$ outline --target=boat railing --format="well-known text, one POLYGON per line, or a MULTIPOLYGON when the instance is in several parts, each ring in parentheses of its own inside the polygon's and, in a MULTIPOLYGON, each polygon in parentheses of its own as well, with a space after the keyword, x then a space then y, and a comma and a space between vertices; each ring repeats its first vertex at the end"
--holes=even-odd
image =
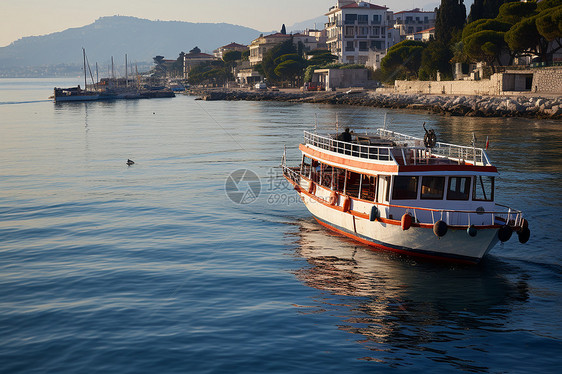
MULTIPOLYGON (((481 148, 467 146, 463 146, 441 142, 437 142, 435 146, 431 150, 433 155, 455 160, 460 163, 464 161, 471 161, 476 165, 486 166, 491 165, 491 163, 485 151, 481 148)), ((423 139, 399 133, 384 129, 377 129, 378 134, 381 138, 393 141, 398 144, 408 147, 415 148, 423 144, 423 139)))
POLYGON ((439 219, 450 225, 457 225, 468 226, 477 222, 486 221, 488 225, 495 225, 501 223, 514 227, 519 227, 522 225, 523 217, 522 211, 516 210, 496 203, 496 207, 503 208, 502 210, 496 209, 494 211, 441 209, 436 209, 375 203, 374 204, 379 207, 388 207, 391 214, 396 215, 397 212, 400 217, 404 214, 409 214, 414 218, 415 222, 435 224, 439 219))
POLYGON ((296 168, 287 167, 284 161, 282 165, 282 167, 284 176, 293 181, 296 185, 300 185, 300 178, 301 180, 300 170, 298 167, 296 168))
POLYGON ((312 145, 322 149, 335 152, 373 160, 384 161, 392 161, 396 162, 391 152, 392 147, 367 145, 359 144, 338 140, 328 136, 324 136, 304 131, 304 138, 305 144, 312 145))

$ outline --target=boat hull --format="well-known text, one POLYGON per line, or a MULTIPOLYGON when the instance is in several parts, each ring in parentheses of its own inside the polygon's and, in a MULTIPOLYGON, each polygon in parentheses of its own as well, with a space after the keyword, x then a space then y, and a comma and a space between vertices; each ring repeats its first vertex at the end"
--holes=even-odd
POLYGON ((376 248, 427 258, 474 264, 479 262, 491 249, 498 241, 498 228, 491 227, 480 229, 475 237, 470 237, 465 229, 457 229, 450 227, 446 235, 442 237, 437 237, 431 228, 419 226, 412 226, 407 230, 403 230, 400 221, 389 223, 389 220, 379 220, 372 221, 367 218, 359 217, 351 211, 345 212, 338 207, 327 203, 303 190, 299 194, 306 207, 320 224, 334 231, 376 248))

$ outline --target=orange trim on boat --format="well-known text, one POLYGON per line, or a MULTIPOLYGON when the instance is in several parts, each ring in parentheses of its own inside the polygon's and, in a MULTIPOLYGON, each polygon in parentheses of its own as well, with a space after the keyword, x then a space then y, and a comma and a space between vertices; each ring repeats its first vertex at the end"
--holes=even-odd
MULTIPOLYGON (((285 176, 285 177, 294 187, 297 192, 304 194, 327 207, 337 210, 341 212, 348 213, 356 217, 368 220, 371 218, 368 214, 352 210, 345 211, 345 206, 332 205, 330 201, 309 193, 300 186, 296 184, 290 179, 285 176)), ((387 224, 401 226, 401 220, 397 220, 379 217, 375 220, 387 224)), ((401 206, 396 206, 380 203, 375 204, 381 206, 401 208, 432 211, 432 209, 401 206)), ((433 229, 433 224, 429 224, 412 222, 410 227, 416 227, 433 229)), ((484 225, 480 226, 474 226, 478 229, 497 229, 501 227, 501 225, 484 225)), ((466 230, 468 226, 463 226, 449 225, 448 228, 454 230, 466 230)), ((340 198, 352 200, 349 196, 341 194, 340 198)), ((358 199, 352 199, 372 203, 374 202, 358 199)))

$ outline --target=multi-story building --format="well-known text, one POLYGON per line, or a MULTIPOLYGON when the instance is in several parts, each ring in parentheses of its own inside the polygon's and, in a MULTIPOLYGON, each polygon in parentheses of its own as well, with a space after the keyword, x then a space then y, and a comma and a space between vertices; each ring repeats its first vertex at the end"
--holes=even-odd
POLYGON ((436 11, 425 11, 415 8, 416 9, 394 13, 394 20, 395 28, 399 29, 402 40, 407 39, 416 39, 415 34, 431 28, 435 27, 436 11))
POLYGON ((386 6, 375 5, 364 1, 344 0, 338 0, 336 6, 332 7, 326 15, 328 19, 326 26, 328 48, 332 54, 337 55, 340 63, 355 63, 376 66, 375 60, 379 60, 389 46, 386 29, 392 24, 392 14, 386 6))
POLYGON ((235 51, 244 52, 248 50, 248 46, 232 42, 233 43, 220 47, 214 51, 213 52, 215 57, 219 58, 217 59, 222 59, 224 54, 225 53, 229 51, 235 51))
POLYGON ((215 56, 208 54, 202 53, 197 47, 189 53, 184 55, 183 67, 183 71, 184 79, 189 79, 189 74, 192 68, 198 65, 209 62, 217 60, 215 56))
POLYGON ((264 36, 262 35, 253 41, 252 42, 249 47, 250 53, 249 60, 251 65, 254 66, 258 64, 262 61, 265 54, 277 45, 282 43, 287 40, 291 39, 291 35, 279 33, 264 36))

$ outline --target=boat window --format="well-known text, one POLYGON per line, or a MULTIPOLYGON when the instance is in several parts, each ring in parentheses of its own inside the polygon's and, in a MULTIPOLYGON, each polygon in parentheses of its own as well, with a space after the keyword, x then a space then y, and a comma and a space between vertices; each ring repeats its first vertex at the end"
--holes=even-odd
POLYGON ((357 173, 349 171, 348 172, 348 176, 346 188, 346 194, 352 197, 359 197, 359 191, 361 180, 361 175, 357 173))
POLYGON ((311 167, 312 159, 306 156, 303 156, 303 159, 301 169, 301 174, 306 177, 310 177, 311 167))
POLYGON ((321 179, 320 184, 323 186, 331 189, 332 187, 333 173, 333 169, 330 165, 322 164, 321 165, 322 176, 321 179))
POLYGON ((376 177, 372 176, 364 175, 362 177, 361 190, 361 194, 360 198, 366 200, 370 201, 374 201, 375 199, 376 183, 376 177))
POLYGON ((445 186, 445 177, 438 177, 424 176, 422 177, 421 192, 421 199, 430 199, 439 200, 443 199, 445 186))
POLYGON ((394 184, 392 198, 394 200, 413 200, 417 199, 417 191, 418 181, 419 177, 401 176, 395 176, 394 179, 394 184))
POLYGON ((471 179, 470 177, 449 177, 449 181, 447 195, 447 200, 468 200, 469 198, 471 179))
POLYGON ((340 168, 334 168, 333 181, 333 185, 332 189, 333 189, 339 192, 343 192, 344 188, 345 180, 345 170, 340 168))
POLYGON ((312 170, 311 171, 311 176, 310 178, 313 182, 318 183, 320 182, 321 172, 321 164, 316 160, 312 159, 311 166, 312 170))
POLYGON ((480 176, 474 176, 473 195, 473 200, 486 201, 494 201, 494 177, 480 176))

